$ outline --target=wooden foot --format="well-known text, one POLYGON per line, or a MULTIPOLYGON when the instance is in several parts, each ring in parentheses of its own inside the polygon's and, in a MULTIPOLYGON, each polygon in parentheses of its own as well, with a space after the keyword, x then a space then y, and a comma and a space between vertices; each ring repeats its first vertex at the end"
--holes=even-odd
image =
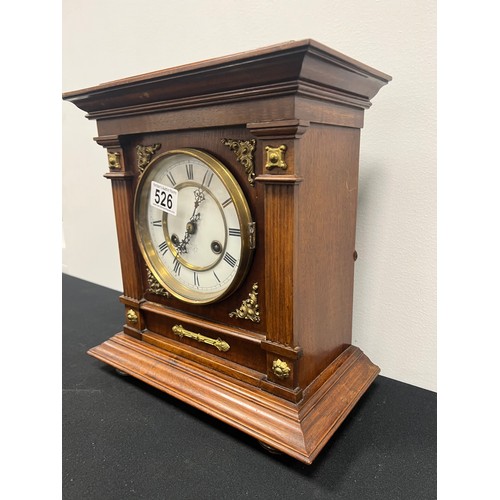
POLYGON ((283 453, 275 448, 271 446, 270 446, 263 442, 259 440, 259 443, 268 453, 276 455, 282 455, 283 453))

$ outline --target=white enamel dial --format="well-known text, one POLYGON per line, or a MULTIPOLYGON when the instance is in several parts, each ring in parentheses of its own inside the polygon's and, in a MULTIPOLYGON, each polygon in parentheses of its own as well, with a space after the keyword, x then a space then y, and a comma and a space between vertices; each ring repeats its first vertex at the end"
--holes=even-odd
POLYGON ((211 303, 231 293, 240 284, 248 269, 251 257, 250 228, 252 221, 248 205, 241 189, 229 170, 213 156, 196 149, 183 149, 168 152, 154 160, 145 170, 137 187, 135 203, 135 217, 136 233, 141 250, 146 262, 158 281, 177 298, 194 303, 211 303))

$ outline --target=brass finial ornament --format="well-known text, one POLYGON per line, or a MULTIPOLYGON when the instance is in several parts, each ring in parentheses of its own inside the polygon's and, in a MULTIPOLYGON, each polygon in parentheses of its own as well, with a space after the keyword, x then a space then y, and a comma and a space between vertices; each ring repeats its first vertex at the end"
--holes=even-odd
POLYGON ((235 153, 237 161, 244 166, 248 181, 250 185, 254 186, 255 173, 254 160, 253 154, 255 149, 256 139, 248 140, 243 140, 227 139, 225 138, 220 141, 235 153))
POLYGON ((265 150, 266 152, 266 161, 265 168, 269 170, 275 168, 279 168, 283 170, 287 170, 288 166, 285 160, 285 153, 287 149, 286 145, 281 145, 278 147, 274 147, 266 146, 265 150))
POLYGON ((136 147, 138 166, 138 171, 142 174, 151 161, 152 157, 155 153, 162 145, 158 143, 150 145, 137 145, 136 147))
POLYGON ((283 379, 289 377, 291 369, 290 368, 287 363, 279 359, 277 359, 273 361, 272 368, 273 373, 279 378, 283 379))
POLYGON ((259 311, 259 307, 257 299, 258 291, 258 284, 254 283, 252 287, 252 291, 249 293, 248 298, 244 300, 239 308, 233 312, 229 313, 229 316, 252 321, 252 322, 259 323, 261 320, 259 311))

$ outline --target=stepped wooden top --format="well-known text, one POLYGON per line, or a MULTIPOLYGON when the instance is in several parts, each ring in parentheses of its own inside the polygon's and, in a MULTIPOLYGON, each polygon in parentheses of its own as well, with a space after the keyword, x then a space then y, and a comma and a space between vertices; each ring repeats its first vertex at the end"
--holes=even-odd
POLYGON ((158 110, 162 103, 190 104, 195 106, 221 99, 238 100, 288 94, 298 94, 313 98, 333 100, 339 103, 366 109, 379 89, 391 80, 390 76, 312 40, 288 42, 255 50, 148 73, 109 82, 83 89, 64 93, 62 97, 88 113, 88 118, 100 118, 121 114, 125 111, 146 112, 158 110))

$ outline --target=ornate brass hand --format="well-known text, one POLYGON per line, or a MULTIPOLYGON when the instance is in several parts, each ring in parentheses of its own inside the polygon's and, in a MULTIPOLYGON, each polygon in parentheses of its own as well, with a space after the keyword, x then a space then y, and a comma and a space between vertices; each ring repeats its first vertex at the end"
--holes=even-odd
POLYGON ((184 237, 179 243, 176 247, 178 254, 188 253, 187 246, 191 239, 192 235, 196 232, 197 228, 197 224, 200 219, 200 213, 196 213, 200 205, 205 199, 205 195, 202 189, 198 188, 194 192, 195 201, 193 213, 186 225, 186 229, 184 237))

